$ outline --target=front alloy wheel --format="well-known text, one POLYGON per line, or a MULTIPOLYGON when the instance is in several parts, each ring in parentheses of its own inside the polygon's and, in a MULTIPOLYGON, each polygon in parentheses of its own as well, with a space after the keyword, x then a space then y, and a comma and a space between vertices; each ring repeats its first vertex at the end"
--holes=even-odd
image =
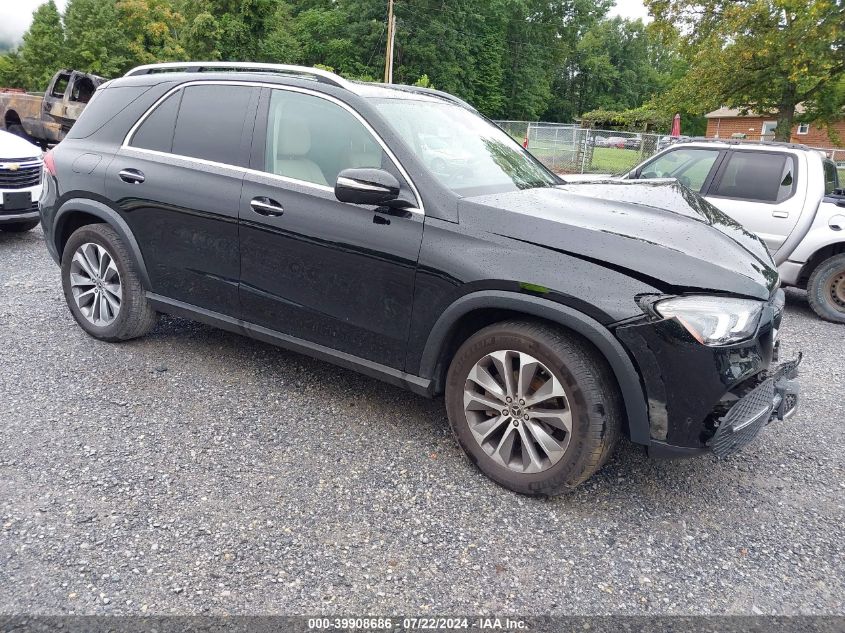
POLYGON ((606 462, 618 436, 622 418, 621 396, 613 372, 597 349, 576 334, 544 322, 513 320, 488 326, 467 339, 452 358, 446 377, 446 405, 450 424, 461 447, 485 474, 507 488, 524 494, 553 495, 573 488, 587 479, 606 462))
POLYGON ((489 353, 475 364, 469 373, 464 390, 464 408, 470 430, 480 447, 497 463, 517 473, 537 473, 547 470, 560 461, 569 446, 572 430, 572 415, 565 389, 549 368, 529 354, 513 350, 489 353))
POLYGON ((70 284, 72 294, 81 314, 93 325, 101 327, 111 324, 117 317, 121 308, 122 294, 121 279, 113 258, 109 252, 99 244, 89 242, 81 245, 73 254, 70 271, 70 284))

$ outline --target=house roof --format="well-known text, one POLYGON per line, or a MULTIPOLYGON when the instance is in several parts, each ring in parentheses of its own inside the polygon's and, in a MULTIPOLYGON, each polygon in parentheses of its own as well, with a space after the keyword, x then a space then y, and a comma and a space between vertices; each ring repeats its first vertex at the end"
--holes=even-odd
MULTIPOLYGON (((732 108, 722 107, 706 114, 705 113, 705 118, 733 118, 754 117, 775 115, 775 112, 770 112, 758 113, 751 111, 743 114, 739 108, 732 108)), ((803 114, 805 110, 802 104, 798 104, 795 109, 796 114, 803 114)))

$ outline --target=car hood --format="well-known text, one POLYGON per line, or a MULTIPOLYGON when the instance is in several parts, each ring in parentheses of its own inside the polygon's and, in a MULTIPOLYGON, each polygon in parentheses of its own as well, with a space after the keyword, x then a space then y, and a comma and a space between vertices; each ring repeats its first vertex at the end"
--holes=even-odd
POLYGON ((779 283, 778 273, 767 249, 760 239, 696 194, 673 180, 647 181, 609 181, 577 183, 462 199, 458 205, 461 223, 529 243, 554 249, 586 260, 598 262, 640 279, 665 292, 711 291, 735 294, 767 300, 779 283))
POLYGON ((34 158, 41 156, 42 152, 40 148, 17 136, 8 132, 0 131, 0 161, 11 159, 34 158))

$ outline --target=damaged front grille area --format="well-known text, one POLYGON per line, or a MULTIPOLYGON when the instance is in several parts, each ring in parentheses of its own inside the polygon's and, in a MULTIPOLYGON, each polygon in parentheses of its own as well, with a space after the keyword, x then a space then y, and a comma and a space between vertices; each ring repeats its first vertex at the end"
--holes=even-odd
POLYGON ((725 457, 736 452, 752 441, 764 427, 773 419, 783 419, 790 416, 797 409, 798 399, 798 389, 791 379, 795 377, 801 358, 800 355, 796 360, 785 363, 767 374, 765 378, 738 400, 719 421, 718 428, 708 444, 718 457, 725 457))

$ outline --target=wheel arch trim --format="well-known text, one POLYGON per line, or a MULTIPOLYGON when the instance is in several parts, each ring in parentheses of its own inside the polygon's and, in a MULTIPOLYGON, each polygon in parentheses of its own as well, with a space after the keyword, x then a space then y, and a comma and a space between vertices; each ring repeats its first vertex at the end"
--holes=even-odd
POLYGON ((60 240, 65 222, 75 213, 85 213, 96 217, 113 228, 128 247, 136 265, 144 289, 148 291, 152 289, 147 270, 140 247, 129 226, 126 222, 114 209, 103 203, 93 200, 73 198, 62 203, 55 215, 53 223, 54 229, 52 237, 54 247, 60 259, 61 259, 63 249, 60 240))
POLYGON ((592 343, 606 359, 615 376, 621 392, 629 425, 630 440, 637 443, 647 445, 650 440, 650 429, 647 404, 638 373, 631 359, 621 344, 606 327, 594 319, 570 307, 542 298, 505 291, 489 290, 474 292, 457 299, 440 316, 430 331, 420 363, 418 376, 434 379, 443 350, 460 319, 471 312, 483 309, 498 309, 507 310, 551 321, 574 331, 592 343))

